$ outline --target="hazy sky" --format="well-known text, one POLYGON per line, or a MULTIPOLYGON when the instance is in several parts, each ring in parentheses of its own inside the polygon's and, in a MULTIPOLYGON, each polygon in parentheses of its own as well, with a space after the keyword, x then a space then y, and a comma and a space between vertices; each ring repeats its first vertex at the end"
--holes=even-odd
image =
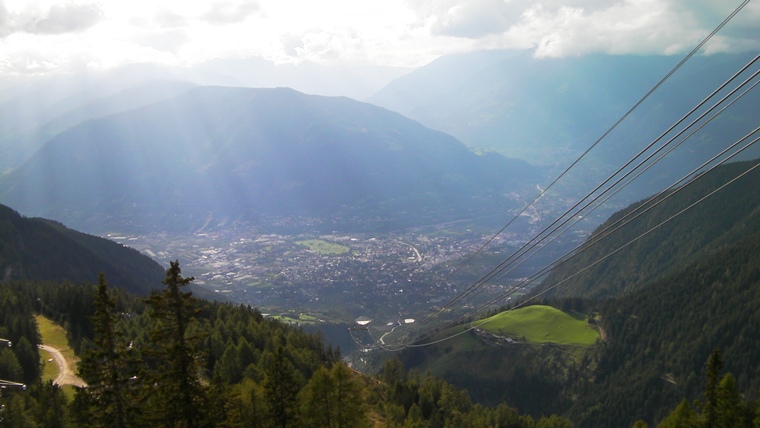
MULTIPOLYGON (((419 67, 443 54, 493 48, 533 48, 537 56, 568 56, 593 52, 674 54, 688 51, 739 4, 741 0, 318 0, 229 0, 207 1, 181 0, 0 0, 0 75, 45 73, 53 70, 102 69, 140 61, 187 67, 214 58, 262 57, 277 64, 310 61, 321 64, 419 67)), ((727 50, 760 50, 760 0, 749 3, 726 31, 707 49, 712 52, 727 50)))

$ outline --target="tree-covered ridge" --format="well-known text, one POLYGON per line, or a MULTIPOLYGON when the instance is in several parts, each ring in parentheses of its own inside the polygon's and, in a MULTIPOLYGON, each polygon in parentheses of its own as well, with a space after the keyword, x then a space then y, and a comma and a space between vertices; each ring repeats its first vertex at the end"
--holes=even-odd
POLYGON ((160 265, 148 257, 135 250, 105 239, 75 231, 55 222, 37 218, 27 218, 8 207, 0 204, 0 279, 5 281, 22 279, 41 280, 66 280, 79 283, 90 282, 102 271, 120 287, 135 293, 146 293, 155 288, 162 277, 162 269, 160 265))
MULTIPOLYGON (((681 191, 575 257, 569 262, 553 270, 539 288, 549 287, 570 277, 550 293, 555 296, 566 297, 600 298, 617 296, 644 287, 650 282, 682 269, 686 265, 710 256, 714 253, 760 229, 760 193, 752 190, 760 187, 760 170, 754 170, 678 217, 583 273, 573 276, 577 272, 643 234, 648 230, 669 218, 754 165, 756 160, 725 165, 700 178, 695 184, 681 191)), ((615 214, 592 235, 590 241, 608 227, 650 201, 646 199, 615 214)), ((653 199, 664 195, 656 195, 653 199)))
POLYGON ((397 359, 388 363, 380 377, 373 378, 358 374, 340 361, 339 351, 325 346, 321 337, 265 317, 255 308, 196 299, 183 289, 193 280, 182 276, 178 264, 173 262, 164 279, 165 289, 144 299, 108 286, 105 276, 100 276, 97 286, 25 281, 0 283, 0 298, 16 309, 7 312, 0 327, 18 340, 12 349, 16 364, 9 351, 0 350, 0 368, 28 384, 28 389, 7 390, 0 397, 4 410, 0 426, 121 427, 136 426, 195 427, 221 426, 240 427, 428 427, 465 426, 566 427, 570 422, 556 416, 538 419, 521 415, 505 404, 493 408, 473 405, 467 393, 429 375, 407 372, 397 359), (26 362, 38 368, 38 355, 23 355, 23 349, 34 350, 39 339, 31 314, 39 310, 67 327, 72 344, 81 357, 80 374, 89 386, 78 390, 73 401, 67 401, 58 385, 39 382, 39 373, 25 367, 26 362), (24 347, 27 335, 34 339, 32 346, 24 347))
MULTIPOLYGON (((701 400, 695 400, 692 405, 688 400, 684 399, 661 421, 656 426, 660 428, 676 428, 680 427, 701 428, 726 428, 733 427, 740 428, 744 427, 751 428, 760 426, 760 401, 748 400, 737 390, 734 377, 730 372, 721 377, 721 371, 724 363, 722 355, 716 348, 710 355, 706 364, 707 373, 703 396, 701 400)), ((645 421, 640 420, 633 424, 633 428, 645 428, 649 426, 645 421)))
POLYGON ((756 232, 699 261, 691 264, 620 298, 603 301, 599 306, 607 338, 597 354, 598 367, 586 383, 579 386, 582 393, 572 409, 573 419, 583 426, 607 426, 614 421, 632 423, 634 419, 643 419, 650 422, 662 420, 667 409, 672 408, 683 398, 696 399, 700 392, 704 358, 716 347, 724 351, 727 371, 734 373, 737 389, 755 397, 760 391, 760 323, 760 232, 756 232))

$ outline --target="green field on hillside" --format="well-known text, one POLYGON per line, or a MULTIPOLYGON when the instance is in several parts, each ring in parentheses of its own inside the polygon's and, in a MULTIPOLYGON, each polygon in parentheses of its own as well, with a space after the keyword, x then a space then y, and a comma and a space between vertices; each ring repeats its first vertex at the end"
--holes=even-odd
POLYGON ((548 306, 535 305, 501 313, 473 324, 475 326, 494 334, 509 337, 519 340, 524 337, 527 341, 537 343, 551 343, 588 346, 595 344, 599 334, 590 327, 585 317, 575 317, 569 314, 548 306))

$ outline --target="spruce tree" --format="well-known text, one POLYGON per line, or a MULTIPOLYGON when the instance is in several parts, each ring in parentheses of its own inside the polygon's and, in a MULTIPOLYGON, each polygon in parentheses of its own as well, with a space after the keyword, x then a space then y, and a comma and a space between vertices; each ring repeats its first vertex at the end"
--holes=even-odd
POLYGON ((192 428, 213 425, 208 416, 208 399, 205 388, 201 381, 202 356, 199 348, 200 338, 189 335, 191 325, 194 321, 198 311, 191 293, 181 291, 195 278, 182 276, 178 261, 173 261, 166 273, 166 277, 162 282, 166 287, 163 292, 153 294, 146 300, 151 316, 156 320, 156 325, 151 335, 151 341, 154 346, 149 354, 153 357, 157 366, 151 380, 148 400, 152 409, 151 416, 155 425, 192 428))
POLYGON ((716 426, 717 414, 717 410, 718 392, 720 380, 720 372, 723 366, 723 360, 720 351, 716 347, 710 355, 706 364, 707 370, 707 383, 704 394, 705 400, 703 410, 704 424, 705 428, 712 428, 716 426))
POLYGON ((79 374, 88 384, 87 388, 79 391, 78 394, 90 396, 86 399, 79 397, 82 402, 88 403, 87 419, 92 426, 101 427, 124 427, 137 425, 136 396, 138 378, 139 360, 120 327, 114 298, 109 295, 107 283, 102 272, 99 277, 94 303, 96 312, 92 318, 94 333, 92 344, 85 352, 78 368, 79 374))
POLYGON ((298 407, 297 395, 301 389, 302 377, 293 364, 285 354, 284 346, 280 345, 271 357, 266 370, 263 386, 276 427, 284 428, 295 426, 296 416, 296 411, 298 407))

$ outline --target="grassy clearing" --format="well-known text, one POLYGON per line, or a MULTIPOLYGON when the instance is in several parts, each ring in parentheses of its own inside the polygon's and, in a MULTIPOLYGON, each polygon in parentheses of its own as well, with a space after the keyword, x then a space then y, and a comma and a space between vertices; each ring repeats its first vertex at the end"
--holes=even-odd
MULTIPOLYGON (((42 343, 59 349, 73 371, 76 372, 78 359, 68 343, 68 339, 64 328, 56 324, 51 320, 41 315, 36 315, 35 318, 37 322, 38 329, 42 338, 42 343)), ((57 364, 51 360, 53 356, 44 351, 40 350, 40 357, 43 365, 42 378, 44 382, 55 379, 58 375, 59 370, 57 364)), ((62 387, 65 395, 69 400, 73 399, 74 393, 74 387, 67 385, 62 387)))
POLYGON ((302 313, 298 315, 292 314, 287 314, 275 315, 271 317, 282 322, 293 324, 309 324, 307 325, 316 324, 317 318, 311 315, 302 313))
POLYGON ((571 315, 551 307, 536 305, 498 314, 485 320, 481 328, 495 334, 519 339, 523 337, 530 342, 539 343, 551 343, 588 346, 595 344, 599 336, 597 332, 590 327, 585 317, 575 314, 571 315))
POLYGON ((297 244, 302 245, 308 247, 312 251, 322 255, 338 255, 343 254, 351 250, 349 247, 317 239, 312 239, 310 240, 306 240, 296 241, 297 244))

